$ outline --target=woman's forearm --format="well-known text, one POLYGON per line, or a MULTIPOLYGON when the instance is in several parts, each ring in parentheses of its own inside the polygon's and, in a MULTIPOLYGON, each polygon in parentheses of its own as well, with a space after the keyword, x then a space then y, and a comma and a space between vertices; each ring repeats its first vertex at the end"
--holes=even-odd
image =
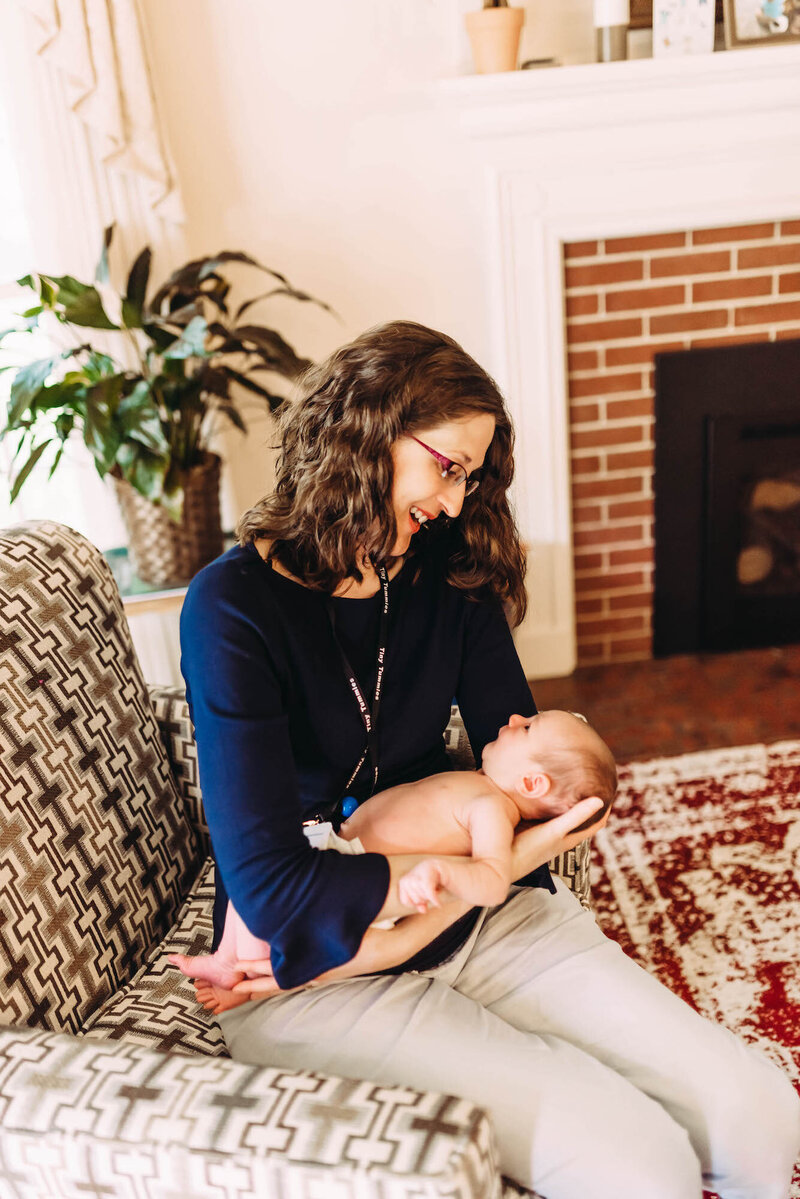
MULTIPOLYGON (((390 880, 384 903, 374 919, 376 921, 401 918, 416 913, 416 908, 403 903, 398 896, 397 885, 401 877, 422 861, 433 857, 440 861, 464 862, 464 857, 435 854, 394 854, 386 856, 390 869, 390 880)), ((450 912, 452 903, 456 901, 456 897, 444 894, 440 897, 450 912)))
POLYGON ((598 797, 583 799, 567 812, 544 822, 525 829, 517 834, 512 844, 512 879, 516 881, 560 854, 574 848, 584 840, 593 835, 604 826, 608 818, 608 811, 591 827, 578 833, 573 831, 593 815, 600 812, 604 805, 598 797))
POLYGON ((392 929, 367 928, 357 954, 349 961, 324 973, 308 985, 316 986, 365 974, 369 974, 400 965, 414 956, 469 910, 472 905, 462 901, 456 901, 424 914, 416 914, 404 918, 392 929))

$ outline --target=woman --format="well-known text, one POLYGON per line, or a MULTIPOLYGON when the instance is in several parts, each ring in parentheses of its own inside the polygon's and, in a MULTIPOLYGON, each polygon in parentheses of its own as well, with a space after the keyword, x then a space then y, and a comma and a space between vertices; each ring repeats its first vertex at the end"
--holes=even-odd
POLYGON ((552 883, 545 862, 587 835, 568 834, 601 806, 594 799, 516 837, 514 877, 525 880, 498 909, 468 910, 456 903, 402 920, 377 957, 359 948, 370 922, 400 914, 393 883, 419 857, 349 856, 311 848, 302 821, 340 815, 339 801, 447 769, 442 736, 455 695, 477 757, 511 714, 536 711, 505 618, 518 622, 524 613, 524 561, 506 498, 513 472, 511 426, 496 385, 452 339, 413 323, 395 322, 366 333, 310 373, 284 424, 276 490, 241 520, 240 544, 203 571, 190 586, 182 614, 183 669, 197 737, 201 783, 218 869, 215 929, 219 939, 228 896, 253 934, 271 943, 272 997, 225 1012, 220 1021, 231 1055, 241 1061, 302 1068, 463 1095, 491 1112, 505 1173, 554 1199, 700 1198, 701 1176, 725 1198, 784 1199, 800 1135, 796 1095, 778 1070, 726 1032, 699 1017, 609 943, 563 884, 552 883))

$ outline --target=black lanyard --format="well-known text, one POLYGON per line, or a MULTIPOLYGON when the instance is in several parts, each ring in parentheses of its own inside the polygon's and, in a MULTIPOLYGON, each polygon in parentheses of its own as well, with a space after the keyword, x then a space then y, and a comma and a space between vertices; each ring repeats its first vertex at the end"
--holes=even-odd
POLYGON ((376 682, 371 708, 367 703, 352 667, 336 634, 334 605, 331 598, 328 602, 327 609, 335 643, 339 652, 345 675, 356 700, 361 718, 367 734, 367 745, 344 788, 345 797, 369 755, 373 772, 373 780, 370 794, 373 794, 377 785, 379 765, 378 760, 377 727, 381 701, 388 623, 389 597, 388 577, 385 569, 382 565, 378 570, 383 594, 383 603, 380 621, 378 641, 376 682))

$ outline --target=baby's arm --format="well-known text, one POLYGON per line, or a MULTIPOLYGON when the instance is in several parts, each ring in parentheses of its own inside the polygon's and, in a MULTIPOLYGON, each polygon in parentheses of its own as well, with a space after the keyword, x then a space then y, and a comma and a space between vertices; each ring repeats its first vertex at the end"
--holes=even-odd
POLYGON ((429 905, 437 907, 444 898, 454 897, 479 906, 490 906, 504 902, 511 883, 512 846, 514 827, 502 806, 490 795, 472 802, 468 810, 468 829, 471 836, 472 856, 468 858, 430 858, 421 862, 398 881, 398 894, 401 901, 425 913, 429 905))

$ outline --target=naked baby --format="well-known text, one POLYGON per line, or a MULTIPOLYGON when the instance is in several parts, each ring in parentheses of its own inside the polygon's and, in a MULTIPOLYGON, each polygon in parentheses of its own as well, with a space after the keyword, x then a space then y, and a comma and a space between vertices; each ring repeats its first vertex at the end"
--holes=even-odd
MULTIPOLYGON (((398 915, 424 911, 454 898, 480 907, 503 903, 512 884, 512 843, 519 823, 545 820, 566 812, 582 799, 598 796, 604 804, 581 829, 599 820, 614 798, 618 781, 613 756, 601 738, 580 715, 552 709, 531 717, 513 716, 494 741, 484 747, 481 770, 448 772, 385 790, 364 802, 331 838, 329 845, 341 852, 376 852, 388 855, 416 853, 432 854, 401 876, 397 883, 398 915)), ((223 936, 216 952, 208 956, 171 955, 169 960, 188 976, 202 982, 197 988, 199 1001, 216 1013, 248 1000, 245 989, 231 990, 246 978, 237 963, 268 957, 268 945, 252 935, 229 903, 223 936)))

